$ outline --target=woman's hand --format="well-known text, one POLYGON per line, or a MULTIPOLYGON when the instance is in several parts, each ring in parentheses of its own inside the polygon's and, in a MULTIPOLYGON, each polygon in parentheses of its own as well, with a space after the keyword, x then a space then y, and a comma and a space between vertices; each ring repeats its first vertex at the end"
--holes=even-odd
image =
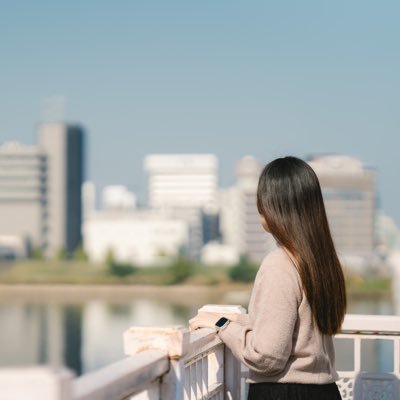
POLYGON ((189 320, 189 330, 192 331, 202 328, 210 328, 215 329, 215 323, 221 318, 218 314, 206 312, 199 312, 195 317, 189 320))
POLYGON ((221 317, 225 317, 232 321, 236 321, 236 314, 219 314, 207 312, 199 312, 195 317, 189 320, 189 330, 191 331, 202 328, 210 328, 215 329, 215 324, 221 317))

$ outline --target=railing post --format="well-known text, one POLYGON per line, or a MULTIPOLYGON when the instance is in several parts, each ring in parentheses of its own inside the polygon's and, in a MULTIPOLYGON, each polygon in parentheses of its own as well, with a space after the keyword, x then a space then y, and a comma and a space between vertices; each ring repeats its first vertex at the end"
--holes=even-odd
MULTIPOLYGON (((241 396, 241 363, 234 356, 231 350, 225 345, 224 354, 224 396, 226 400, 239 400, 241 396)), ((202 312, 207 312, 219 314, 245 314, 246 310, 240 305, 218 305, 210 304, 204 306, 197 311, 202 312)))
POLYGON ((19 368, 4 368, 0 369, 0 398, 6 400, 72 400, 72 383, 73 373, 65 368, 59 370, 47 367, 23 367, 19 368))
POLYGON ((185 375, 185 370, 183 361, 183 357, 178 359, 171 359, 169 372, 163 376, 160 393, 160 399, 183 400, 189 396, 184 394, 188 387, 185 383, 190 377, 185 375))
POLYGON ((185 377, 183 357, 187 353, 189 346, 189 333, 188 329, 180 326, 165 328, 141 327, 132 327, 124 333, 124 352, 128 355, 133 355, 145 350, 154 349, 165 351, 170 360, 170 370, 161 378, 160 399, 180 400, 184 400, 185 396, 185 381, 191 377, 185 377))

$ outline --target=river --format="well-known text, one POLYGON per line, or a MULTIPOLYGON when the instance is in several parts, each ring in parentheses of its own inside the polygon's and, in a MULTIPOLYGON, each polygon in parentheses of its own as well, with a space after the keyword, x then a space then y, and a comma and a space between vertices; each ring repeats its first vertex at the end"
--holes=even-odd
MULTIPOLYGON (((2 286, 0 290, 0 366, 11 366, 45 364, 57 366, 65 365, 79 374, 94 370, 124 357, 122 343, 122 333, 131 326, 151 326, 186 325, 188 320, 203 304, 240 304, 247 307, 251 287, 247 286, 229 287, 225 288, 188 286, 166 287, 123 286, 119 287, 41 286, 2 286)), ((350 299, 348 313, 389 315, 394 313, 394 307, 390 299, 370 298, 350 299)), ((381 344, 365 350, 365 362, 368 367, 387 371, 387 361, 390 350, 381 344)), ((350 364, 348 348, 337 348, 338 361, 344 365, 350 364)))

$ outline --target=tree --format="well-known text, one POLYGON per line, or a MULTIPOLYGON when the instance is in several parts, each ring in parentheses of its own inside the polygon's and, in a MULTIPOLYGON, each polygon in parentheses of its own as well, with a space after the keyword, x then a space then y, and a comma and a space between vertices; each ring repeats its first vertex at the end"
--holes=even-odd
POLYGON ((57 252, 56 255, 56 259, 59 260, 66 260, 68 257, 65 247, 60 247, 57 252))
POLYGON ((114 252, 112 248, 109 248, 106 254, 105 258, 105 262, 109 267, 115 260, 114 252))
POLYGON ((172 284, 180 283, 184 281, 192 275, 194 271, 194 267, 191 261, 186 258, 179 256, 169 267, 170 278, 169 283, 172 284))
POLYGON ((77 261, 87 262, 89 258, 88 255, 83 247, 83 246, 81 243, 76 249, 74 253, 74 259, 77 261))
POLYGON ((43 260, 44 258, 43 251, 41 247, 36 247, 32 250, 31 257, 32 259, 39 260, 43 260))
POLYGON ((112 275, 120 277, 124 277, 132 274, 136 272, 138 268, 129 263, 116 261, 115 258, 114 253, 112 248, 109 248, 109 249, 106 254, 106 258, 105 261, 108 268, 109 273, 112 275))
POLYGON ((228 273, 230 278, 234 281, 239 282, 251 282, 254 280, 258 270, 257 266, 249 260, 247 256, 243 255, 240 259, 238 263, 231 268, 228 273))
POLYGON ((119 263, 114 261, 108 266, 110 274, 112 275, 120 277, 124 277, 132 274, 136 272, 138 268, 129 263, 119 263))

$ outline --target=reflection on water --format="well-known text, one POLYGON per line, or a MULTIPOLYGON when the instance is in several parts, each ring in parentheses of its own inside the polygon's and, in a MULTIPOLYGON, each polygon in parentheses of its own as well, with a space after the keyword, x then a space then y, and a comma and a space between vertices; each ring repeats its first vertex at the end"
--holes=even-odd
MULTIPOLYGON (((189 314, 189 309, 185 308, 185 313, 182 313, 181 307, 176 313, 176 306, 167 303, 149 299, 141 299, 129 304, 112 304, 99 301, 89 302, 83 306, 84 309, 82 325, 82 346, 81 351, 83 363, 83 371, 89 371, 117 360, 123 358, 122 334, 126 329, 133 325, 144 326, 160 326, 178 324, 186 325, 187 318, 189 314)), ((67 365, 72 367, 72 363, 67 365)))
MULTIPOLYGON (((124 357, 122 347, 122 333, 129 327, 134 325, 141 326, 187 325, 188 319, 195 314, 198 308, 207 302, 212 303, 219 302, 214 297, 205 302, 203 297, 198 304, 192 301, 188 305, 182 297, 177 301, 171 288, 171 297, 169 301, 151 295, 115 302, 108 300, 88 300, 72 304, 48 301, 35 304, 24 302, 15 303, 11 301, 0 303, 0 324, 1 328, 0 353, 0 366, 41 364, 66 365, 78 374, 96 369, 124 357)), ((374 370, 390 370, 392 361, 390 345, 381 340, 377 345, 367 344, 363 351, 363 365, 374 370)), ((393 307, 389 300, 351 300, 348 312, 364 314, 393 314, 393 307)), ((352 351, 349 345, 342 344, 337 346, 337 357, 339 366, 352 367, 351 355, 352 351)), ((223 303, 229 298, 228 294, 218 299, 223 303)), ((244 293, 241 298, 246 298, 244 293)))
POLYGON ((82 343, 82 306, 70 306, 64 306, 64 310, 60 312, 64 314, 64 343, 65 345, 63 355, 63 360, 64 364, 71 367, 78 374, 82 374, 82 359, 81 355, 82 343))
POLYGON ((124 303, 114 303, 100 300, 86 301, 80 304, 62 304, 50 302, 35 304, 21 302, 15 303, 0 303, 0 326, 2 327, 0 337, 0 366, 10 366, 40 364, 48 364, 56 366, 65 365, 72 369, 78 374, 95 369, 123 358, 122 333, 132 325, 144 326, 187 325, 187 321, 203 303, 196 305, 184 305, 160 300, 152 299, 150 294, 150 298, 143 298, 124 303))

